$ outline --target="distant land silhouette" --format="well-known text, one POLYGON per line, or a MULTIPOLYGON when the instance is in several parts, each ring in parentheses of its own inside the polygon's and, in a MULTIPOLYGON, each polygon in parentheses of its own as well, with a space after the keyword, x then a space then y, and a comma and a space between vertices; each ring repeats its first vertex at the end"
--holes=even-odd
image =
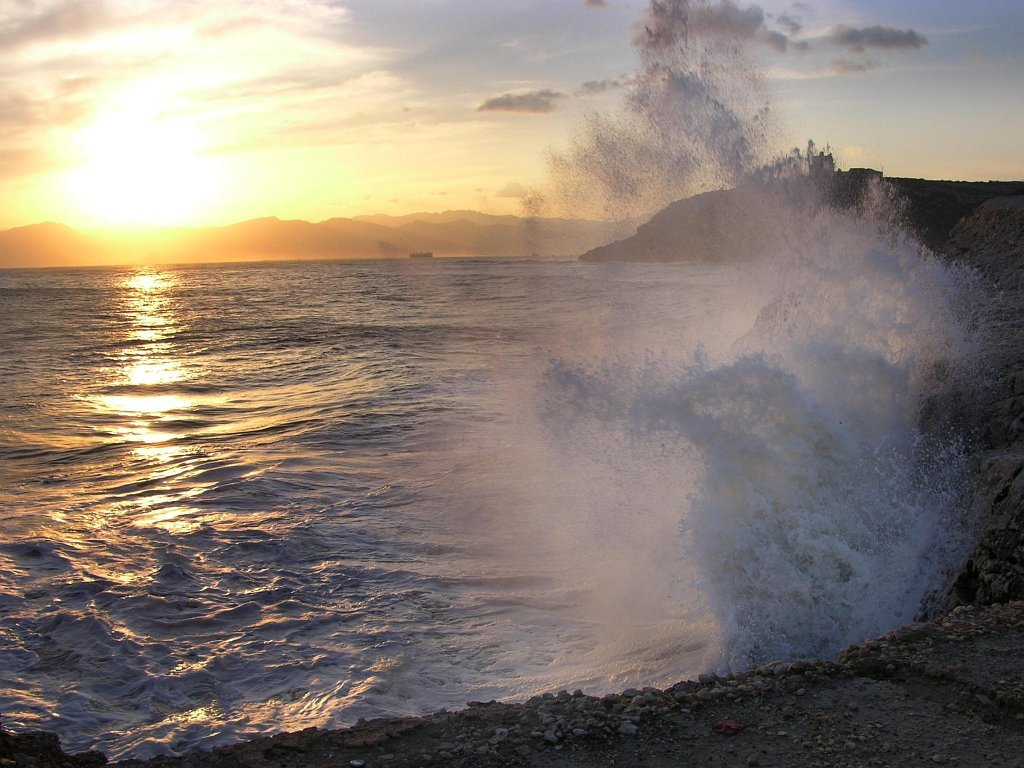
MULTIPOLYGON (((491 215, 465 209, 394 216, 382 214, 330 219, 317 223, 268 217, 221 227, 186 228, 176 227, 93 230, 83 231, 51 222, 0 231, 0 268, 108 265, 135 263, 176 263, 266 260, 407 258, 411 252, 429 252, 438 257, 574 257, 593 262, 623 261, 718 262, 733 258, 761 241, 772 225, 771 208, 745 205, 743 188, 713 191, 671 203, 644 223, 491 215)), ((955 223, 992 197, 1024 194, 1024 182, 997 181, 973 182, 888 178, 889 182, 906 202, 906 221, 920 241, 934 250, 941 249, 955 223)), ((861 183, 880 174, 867 168, 837 173, 833 204, 855 205, 861 183)))
POLYGON ((0 231, 0 268, 106 265, 132 263, 175 263, 283 259, 340 259, 405 258, 412 252, 431 252, 436 256, 525 257, 572 257, 631 231, 637 222, 613 224, 597 221, 491 215, 465 210, 395 216, 377 215, 330 219, 318 223, 264 217, 222 227, 142 227, 85 231, 50 222, 0 231))
MULTIPOLYGON (((739 258, 755 256, 772 241, 767 235, 786 218, 774 216, 771 197, 763 195, 756 189, 738 188, 708 192, 671 203, 637 228, 634 234, 626 238, 598 246, 582 254, 581 260, 589 262, 685 262, 718 263, 739 258)), ((925 245, 935 251, 941 251, 957 221, 970 214, 987 200, 995 197, 1024 194, 1024 182, 1000 181, 974 182, 895 178, 886 178, 890 187, 905 203, 905 226, 925 245)), ((822 199, 825 204, 846 208, 855 207, 860 203, 867 180, 883 176, 873 169, 852 169, 845 172, 836 172, 824 190, 822 199)))

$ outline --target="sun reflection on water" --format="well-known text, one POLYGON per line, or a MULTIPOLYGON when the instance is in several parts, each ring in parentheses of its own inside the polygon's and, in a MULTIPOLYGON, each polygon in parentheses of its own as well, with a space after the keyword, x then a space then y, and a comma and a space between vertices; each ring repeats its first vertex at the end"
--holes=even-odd
POLYGON ((118 284, 118 306, 124 322, 106 389, 95 401, 104 416, 107 430, 131 445, 129 471, 139 472, 131 480, 133 485, 144 489, 112 504, 121 514, 129 514, 134 525, 161 527, 173 532, 185 532, 200 524, 201 511, 188 504, 197 489, 174 481, 189 472, 188 459, 196 450, 189 447, 186 437, 171 423, 189 419, 189 412, 199 404, 199 398, 180 386, 202 374, 176 339, 185 324, 174 291, 179 279, 173 271, 144 268, 123 278, 118 284))
MULTIPOLYGON (((117 391, 102 395, 100 401, 103 408, 121 421, 113 430, 126 440, 150 445, 172 441, 174 434, 158 428, 158 424, 169 412, 186 410, 195 404, 193 399, 179 393, 153 392, 151 388, 178 384, 190 377, 179 356, 173 337, 180 328, 179 317, 168 292, 177 284, 173 272, 146 269, 124 278, 119 285, 121 308, 127 324, 125 346, 116 360, 113 373, 117 391)), ((166 452, 167 459, 173 458, 170 452, 166 452)))

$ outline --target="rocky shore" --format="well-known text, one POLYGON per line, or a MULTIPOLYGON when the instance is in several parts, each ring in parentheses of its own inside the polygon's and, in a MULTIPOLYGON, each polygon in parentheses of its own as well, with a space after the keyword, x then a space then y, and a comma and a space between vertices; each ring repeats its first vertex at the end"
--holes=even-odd
MULTIPOLYGON (((126 768, 231 768, 250 765, 271 768, 364 768, 422 766, 716 766, 1024 766, 1024 440, 1024 195, 986 202, 954 229, 944 251, 949 258, 968 262, 980 270, 994 304, 991 339, 985 355, 997 373, 990 388, 978 395, 984 434, 976 486, 971 492, 971 509, 980 526, 978 542, 962 572, 933 603, 932 618, 850 648, 833 661, 771 663, 728 677, 705 676, 664 689, 629 690, 600 697, 562 691, 517 704, 475 703, 458 713, 443 711, 419 718, 375 720, 337 731, 308 730, 259 739, 208 752, 119 763, 126 768)), ((66 756, 53 735, 0 733, 0 766, 97 766, 106 761, 96 753, 66 756)))
POLYGON ((1024 599, 1024 323, 1020 322, 1024 314, 1024 194, 990 200, 956 225, 943 251, 948 258, 967 262, 979 270, 987 284, 986 291, 994 299, 989 318, 988 347, 982 355, 995 369, 990 390, 979 394, 982 401, 984 450, 978 455, 979 475, 973 497, 972 518, 982 521, 983 531, 974 550, 943 603, 946 609, 962 604, 983 605, 1024 599))

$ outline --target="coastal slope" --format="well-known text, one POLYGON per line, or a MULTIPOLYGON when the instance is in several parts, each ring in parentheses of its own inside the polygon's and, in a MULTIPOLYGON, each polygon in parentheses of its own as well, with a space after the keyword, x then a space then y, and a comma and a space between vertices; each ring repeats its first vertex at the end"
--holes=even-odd
POLYGON ((949 591, 944 608, 965 604, 980 605, 1024 599, 1024 323, 1020 322, 1024 314, 1024 195, 989 200, 957 225, 943 251, 949 259, 966 262, 980 271, 990 295, 996 298, 989 312, 990 330, 984 356, 995 372, 990 388, 979 394, 986 419, 981 427, 984 450, 979 454, 980 472, 972 508, 972 518, 981 521, 982 533, 966 564, 949 591))
MULTIPOLYGON (((757 256, 766 239, 785 220, 771 204, 772 200, 759 189, 736 188, 708 192, 671 203, 641 226, 629 237, 596 247, 582 254, 580 260, 593 263, 632 262, 726 263, 757 256)), ((1024 194, 1024 182, 969 182, 892 178, 885 180, 890 192, 904 203, 904 224, 925 245, 935 251, 942 249, 955 225, 990 198, 1024 194)), ((869 179, 883 177, 870 169, 858 169, 859 173, 840 173, 819 192, 826 203, 842 208, 856 206, 863 197, 863 188, 869 179)), ((793 192, 779 182, 774 192, 783 196, 793 192)))

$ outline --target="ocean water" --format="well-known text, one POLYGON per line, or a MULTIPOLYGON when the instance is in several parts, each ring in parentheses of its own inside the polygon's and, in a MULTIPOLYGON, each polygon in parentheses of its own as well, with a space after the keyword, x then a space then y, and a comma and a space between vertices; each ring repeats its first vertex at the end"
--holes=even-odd
POLYGON ((811 222, 761 265, 718 267, 460 259, 267 263, 0 272, 0 710, 6 727, 53 729, 69 749, 100 748, 113 757, 179 752, 282 729, 350 724, 361 717, 423 713, 473 700, 514 699, 564 687, 604 693, 778 657, 822 656, 911 618, 925 595, 958 563, 970 534, 958 500, 966 469, 965 435, 950 426, 923 427, 928 403, 965 384, 979 330, 963 310, 971 276, 938 263, 909 242, 881 237, 869 222, 811 222))

